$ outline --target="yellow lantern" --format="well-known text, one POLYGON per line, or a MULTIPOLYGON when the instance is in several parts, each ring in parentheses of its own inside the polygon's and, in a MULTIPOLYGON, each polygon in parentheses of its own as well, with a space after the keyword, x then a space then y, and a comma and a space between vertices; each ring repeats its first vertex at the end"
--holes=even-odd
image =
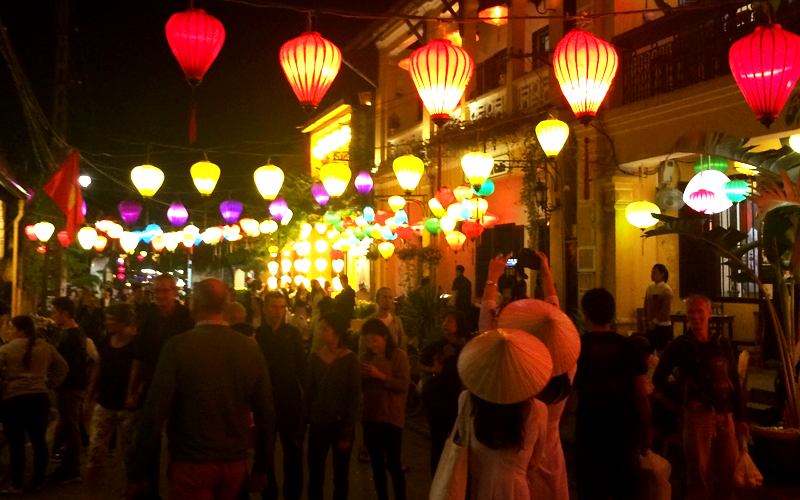
POLYGON ((315 224, 314 228, 317 232, 317 233, 321 235, 325 233, 327 231, 327 227, 328 227, 326 223, 319 222, 315 224))
POLYGON ((267 265, 268 270, 272 276, 277 274, 279 267, 279 263, 275 261, 270 261, 267 265))
POLYGON ((449 245, 451 249, 457 252, 461 249, 463 245, 466 240, 466 236, 462 233, 458 231, 454 231, 446 234, 446 240, 449 245))
POLYGON ((488 209, 488 203, 486 199, 482 198, 475 198, 468 200, 468 206, 473 218, 478 218, 479 214, 485 214, 488 209))
MULTIPOLYGON (((440 219, 439 223, 442 230, 446 233, 453 231, 457 220, 449 215, 446 215, 440 219)), ((457 205, 459 208, 460 210, 460 205, 457 205)))
POLYGON ((318 253, 323 253, 327 250, 328 246, 328 245, 327 241, 323 240, 317 240, 314 245, 318 253))
POLYGON ((184 232, 183 231, 183 235, 182 242, 185 248, 190 248, 194 246, 195 238, 192 234, 184 232))
POLYGON ((303 241, 298 243, 295 249, 298 255, 302 257, 306 256, 310 253, 311 249, 311 243, 307 241, 303 241))
POLYGON ((393 196, 388 199, 388 203, 393 212, 397 212, 399 210, 403 209, 406 203, 406 201, 403 197, 399 196, 393 196))
POLYGON ((352 174, 348 166, 342 163, 330 163, 320 168, 320 177, 324 187, 330 196, 335 197, 341 196, 344 192, 348 185, 352 174))
POLYGON ((549 119, 541 122, 536 126, 535 131, 538 140, 543 150, 548 157, 552 158, 557 156, 563 147, 569 134, 569 128, 567 124, 557 119, 549 119))
POLYGON ((102 252, 106 247, 108 242, 107 238, 101 235, 98 235, 94 245, 93 245, 95 250, 99 252, 102 252))
POLYGON ((344 252, 348 252, 351 248, 351 246, 349 238, 344 238, 340 240, 335 244, 340 248, 337 248, 341 250, 344 252))
POLYGON ((281 285, 291 284, 292 280, 291 276, 285 275, 280 278, 281 285))
POLYGON ((633 226, 643 229, 656 225, 659 221, 652 216, 652 213, 660 214, 661 212, 658 206, 653 203, 646 201, 638 201, 629 204, 626 208, 625 212, 626 218, 633 226))
POLYGON ((216 226, 207 229, 203 234, 203 238, 204 242, 208 244, 215 245, 219 243, 224 237, 224 233, 222 229, 216 226))
POLYGON ((327 232, 326 237, 331 240, 335 239, 336 238, 340 235, 340 232, 334 229, 331 229, 331 230, 327 232))
POLYGON ((164 182, 164 173, 158 168, 152 165, 141 165, 134 168, 131 172, 131 179, 134 185, 142 196, 148 198, 154 196, 164 182))
POLYGON ((274 290, 278 288, 278 281, 276 277, 272 276, 273 277, 269 277, 267 281, 267 285, 270 290, 274 290))
POLYGON ((387 241, 388 242, 382 242, 378 247, 379 252, 382 257, 387 260, 394 254, 395 248, 392 243, 387 241))
POLYGON ((477 189, 488 179, 493 167, 494 159, 488 154, 480 152, 471 152, 463 156, 461 161, 462 169, 470 184, 477 189))
POLYGON ((244 218, 239 221, 239 224, 244 232, 250 236, 255 237, 259 235, 259 224, 256 220, 248 218, 244 218))
POLYGON ((318 271, 321 272, 325 271, 328 265, 328 261, 326 259, 320 258, 315 261, 315 266, 318 271))
POLYGON ((789 137, 789 145, 796 153, 800 153, 800 134, 795 134, 789 137))
POLYGON ((333 270, 337 273, 341 273, 344 267, 344 260, 340 259, 336 259, 332 261, 332 266, 333 270))
POLYGON ((102 232, 108 232, 114 228, 117 224, 114 221, 110 220, 101 220, 95 223, 95 227, 102 232))
POLYGON ((459 202, 458 204, 453 204, 449 206, 447 212, 447 216, 455 220, 455 221, 464 220, 462 210, 462 206, 459 202))
POLYGON ((435 198, 431 198, 428 203, 432 213, 436 218, 442 217, 446 213, 445 210, 439 201, 435 198))
POLYGON ((307 239, 310 235, 312 230, 312 226, 310 224, 306 223, 301 226, 301 239, 307 239))
POLYGON ((401 188, 405 190, 406 194, 410 194, 418 185, 424 170, 424 165, 422 160, 412 155, 404 155, 395 159, 393 163, 393 169, 401 188))
POLYGON ((468 186, 464 185, 460 185, 453 189, 453 193, 458 203, 460 203, 466 199, 472 199, 475 195, 472 189, 468 186))
MULTIPOLYGON (((171 232, 169 233, 164 233, 162 236, 164 244, 167 250, 172 252, 176 250, 178 245, 180 244, 183 239, 181 233, 171 232)), ((125 250, 125 246, 122 243, 122 239, 126 237, 124 233, 120 239, 120 243, 125 250)), ((129 244, 133 244, 133 240, 131 237, 129 244)))
POLYGON ((39 241, 45 243, 51 238, 53 234, 55 229, 53 224, 45 221, 38 223, 34 225, 34 233, 39 241))
POLYGON ((309 259, 300 259, 296 261, 295 261, 294 265, 296 270, 301 273, 308 273, 310 270, 311 263, 309 259))
POLYGON ((83 227, 78 231, 77 236, 78 241, 80 245, 84 250, 88 250, 92 248, 96 242, 98 236, 97 232, 94 228, 88 227, 83 227))
POLYGON ((735 161, 734 164, 735 170, 741 174, 752 176, 757 176, 757 167, 753 165, 737 161, 735 161))
POLYGON ((195 239, 199 237, 200 237, 200 231, 198 227, 194 225, 190 224, 190 225, 186 226, 183 231, 186 234, 191 234, 195 239))
POLYGON ((258 190, 264 199, 269 200, 274 200, 277 196, 281 188, 284 181, 284 173, 280 168, 274 165, 265 165, 254 171, 254 180, 258 190))
POLYGON ((292 261, 287 259, 283 259, 281 262, 281 266, 283 273, 289 273, 291 269, 292 265, 292 261))
MULTIPOLYGON (((129 232, 124 232, 121 236, 119 241, 122 248, 125 252, 130 254, 134 251, 137 246, 139 242, 139 236, 133 233, 129 232)), ((166 245, 166 238, 167 234, 165 234, 164 237, 166 245)), ((174 250, 175 246, 169 250, 174 250)), ((166 246, 169 248, 169 245, 166 246)))
POLYGON ((332 285, 335 291, 342 291, 343 289, 340 278, 338 276, 332 279, 332 285))
POLYGON ((124 230, 121 225, 115 223, 107 232, 107 236, 111 239, 119 239, 124 231, 124 230))
POLYGON ((220 177, 220 169, 216 164, 206 161, 202 161, 194 164, 190 169, 190 174, 199 193, 204 196, 208 196, 212 194, 220 177))
POLYGON ((163 240, 163 237, 161 235, 154 237, 151 241, 151 243, 152 247, 155 252, 161 252, 165 247, 163 240))
POLYGON ((273 220, 264 220, 259 226, 259 232, 267 234, 272 234, 278 230, 278 224, 273 220))
POLYGON ((280 222, 281 225, 284 226, 288 225, 291 220, 293 216, 293 214, 292 210, 287 208, 284 212, 282 218, 280 222))

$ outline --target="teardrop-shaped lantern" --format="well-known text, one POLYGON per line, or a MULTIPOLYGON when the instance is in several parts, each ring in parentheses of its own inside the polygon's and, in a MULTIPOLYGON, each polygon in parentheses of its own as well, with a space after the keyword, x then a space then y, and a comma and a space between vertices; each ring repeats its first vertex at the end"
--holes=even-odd
POLYGON ((131 226, 137 222, 142 210, 141 204, 135 201, 121 201, 118 207, 121 218, 126 225, 131 226))
POLYGON ((403 209, 406 203, 406 201, 403 197, 399 196, 393 196, 388 199, 388 203, 393 212, 397 212, 399 210, 403 209))
POLYGON ((735 80, 746 100, 755 113, 757 118, 767 127, 776 119, 800 76, 800 37, 790 32, 783 30, 779 24, 756 27, 755 32, 740 39, 731 46, 729 53, 729 64, 735 80))
POLYGON ((324 185, 320 183, 314 184, 311 188, 311 193, 318 205, 323 206, 327 204, 330 199, 330 195, 325 189, 324 185))
POLYGON ((228 224, 232 224, 236 222, 239 218, 242 212, 243 207, 241 203, 237 201, 233 200, 228 200, 220 203, 220 211, 223 218, 228 224))
POLYGON ((393 161, 393 169, 399 184, 408 195, 416 188, 424 172, 424 164, 422 160, 413 155, 404 155, 397 158, 393 161))
POLYGON ((373 179, 368 171, 362 171, 355 177, 354 184, 358 192, 363 195, 367 195, 372 189, 374 185, 373 179))
POLYGON ((565 122, 555 119, 548 119, 538 123, 535 129, 536 136, 539 143, 546 155, 550 158, 556 157, 564 146, 569 134, 569 127, 565 122))
POLYGON ((140 165, 131 170, 131 179, 134 185, 142 196, 146 198, 154 196, 164 182, 164 173, 158 168, 152 165, 140 165))
POLYGON ((57 234, 57 238, 60 243, 61 243, 63 247, 67 247, 70 243, 69 238, 67 231, 59 231, 57 234))
POLYGON ((47 221, 43 221, 34 225, 34 232, 38 240, 45 244, 51 238, 54 232, 55 228, 53 224, 47 221))
POLYGON ((438 125, 442 125, 449 119, 450 115, 459 103, 474 71, 474 62, 465 49, 454 45, 448 40, 436 39, 413 52, 409 59, 409 71, 416 88, 432 119, 438 125))
POLYGON ((579 121, 586 124, 595 116, 611 85, 618 69, 618 55, 612 45, 583 30, 575 29, 565 35, 555 48, 553 59, 554 71, 562 92, 579 121))
POLYGON ((494 163, 493 157, 483 152, 470 152, 463 156, 461 161, 461 165, 465 175, 472 187, 477 191, 488 178, 491 173, 494 163))
POLYGON ((458 252, 463 246, 466 240, 466 236, 462 233, 458 231, 453 231, 446 234, 446 241, 453 251, 458 252))
POLYGON ((105 236, 99 235, 98 235, 96 240, 93 246, 94 248, 97 252, 101 252, 105 250, 106 246, 107 246, 108 240, 105 236))
POLYGON ((483 226, 479 223, 475 221, 471 220, 466 220, 462 225, 462 231, 465 236, 469 238, 473 239, 481 235, 484 230, 483 226))
POLYGON ((723 190, 729 201, 738 203, 743 201, 751 194, 751 190, 750 186, 745 180, 733 180, 727 183, 723 186, 723 190))
POLYGON ((337 75, 343 58, 338 47, 315 32, 307 32, 302 35, 287 42, 281 47, 279 56, 281 66, 295 94, 304 108, 309 109, 316 108, 337 75))
POLYGON ((395 248, 394 244, 389 242, 383 242, 378 245, 378 249, 380 254, 384 259, 388 259, 394 254, 395 248))
POLYGON ((284 173, 280 168, 274 165, 265 165, 254 171, 254 180, 258 190, 264 199, 269 200, 274 200, 278 194, 284 181, 284 173))
POLYGON ((194 164, 190 169, 190 174, 197 189, 201 195, 208 196, 212 194, 220 177, 220 168, 216 164, 206 161, 202 161, 194 164))
POLYGON ((330 163, 320 168, 320 177, 325 189, 331 197, 338 197, 342 195, 347 187, 351 177, 351 172, 348 166, 342 163, 330 163))
POLYGON ((278 196, 271 202, 269 206, 269 210, 270 214, 276 221, 281 222, 285 213, 288 209, 288 205, 285 200, 282 196, 278 196))
POLYGON ((94 228, 88 227, 83 227, 78 231, 77 236, 78 241, 80 245, 84 250, 88 250, 92 248, 96 241, 98 237, 98 233, 94 228))

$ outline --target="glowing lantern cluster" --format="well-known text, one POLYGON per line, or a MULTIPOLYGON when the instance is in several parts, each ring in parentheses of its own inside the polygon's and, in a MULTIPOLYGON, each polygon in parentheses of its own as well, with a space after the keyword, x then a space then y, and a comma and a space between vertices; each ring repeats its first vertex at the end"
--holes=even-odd
POLYGON ((544 120, 538 123, 535 129, 536 136, 539 143, 548 158, 552 158, 556 157, 564 146, 569 134, 569 127, 565 122, 555 119, 544 120))
POLYGON ((642 229, 652 227, 658 223, 658 219, 655 219, 652 215, 653 213, 660 214, 661 212, 659 207, 653 203, 646 201, 638 201, 629 204, 626 208, 625 213, 627 221, 634 226, 642 229))
POLYGON ((274 200, 278 194, 284 182, 284 173, 280 168, 274 165, 265 165, 254 171, 254 180, 257 188, 263 198, 267 200, 274 200))
POLYGON ((199 193, 204 196, 208 196, 212 194, 220 177, 220 169, 216 164, 206 161, 202 161, 194 164, 190 169, 190 174, 199 193))
POLYGON ((338 150, 348 145, 352 138, 352 132, 350 127, 346 125, 319 139, 316 144, 312 149, 312 156, 316 159, 323 159, 330 153, 338 150))
POLYGON ((462 156, 461 165, 465 175, 469 182, 473 187, 473 189, 480 189, 483 183, 487 181, 492 171, 494 160, 491 156, 485 153, 477 152, 472 152, 462 156))
POLYGON ((450 114, 457 106, 471 77, 474 70, 474 63, 467 51, 460 47, 454 45, 448 40, 437 39, 414 51, 409 58, 409 71, 416 88, 432 119, 438 125, 443 125, 449 118, 450 114))
POLYGON ((280 64, 295 94, 303 107, 312 109, 317 107, 337 75, 341 65, 342 59, 341 51, 332 43, 315 32, 308 32, 287 42, 280 49, 280 64))
POLYGON ((131 179, 134 185, 142 196, 146 198, 154 196, 164 182, 164 173, 158 168, 152 165, 141 165, 134 168, 131 172, 131 179))

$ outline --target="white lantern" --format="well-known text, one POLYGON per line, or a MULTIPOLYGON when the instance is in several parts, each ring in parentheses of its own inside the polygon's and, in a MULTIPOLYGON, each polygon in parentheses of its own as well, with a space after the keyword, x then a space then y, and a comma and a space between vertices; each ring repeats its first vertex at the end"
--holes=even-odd
POLYGON ((333 270, 337 273, 341 273, 344 267, 344 260, 340 259, 336 259, 331 262, 333 270))
POLYGON ((714 205, 704 213, 708 214, 713 214, 720 213, 730 208, 733 204, 727 197, 724 190, 724 185, 731 180, 723 173, 712 169, 698 172, 689 182, 685 188, 683 198, 685 203, 690 205, 690 195, 702 189, 714 193, 714 205))

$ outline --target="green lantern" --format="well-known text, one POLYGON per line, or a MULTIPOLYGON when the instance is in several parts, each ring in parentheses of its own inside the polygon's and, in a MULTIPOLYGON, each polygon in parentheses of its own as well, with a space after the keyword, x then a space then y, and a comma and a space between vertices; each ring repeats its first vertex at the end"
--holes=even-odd
POLYGON ((344 227, 342 222, 340 220, 340 222, 333 224, 334 229, 335 229, 339 232, 344 232, 344 227))
POLYGON ((747 182, 743 180, 733 180, 723 185, 723 190, 727 198, 732 202, 739 202, 744 201, 751 192, 751 189, 747 182))
POLYGON ((432 234, 437 234, 441 232, 441 228, 440 223, 438 218, 433 217, 428 219, 424 222, 424 226, 427 231, 432 234))
POLYGON ((476 191, 473 186, 472 190, 475 194, 479 196, 484 197, 488 196, 494 193, 495 189, 495 186, 492 180, 488 179, 480 186, 480 188, 476 191))
POLYGON ((329 225, 331 226, 335 226, 337 224, 341 222, 341 218, 337 213, 333 212, 327 212, 324 217, 325 222, 329 225))
POLYGON ((353 235, 359 240, 363 240, 365 235, 364 234, 363 230, 360 228, 356 228, 353 235))
POLYGON ((728 160, 723 158, 708 156, 703 156, 695 161, 694 168, 696 173, 707 170, 716 170, 721 172, 724 174, 728 168, 728 160))

